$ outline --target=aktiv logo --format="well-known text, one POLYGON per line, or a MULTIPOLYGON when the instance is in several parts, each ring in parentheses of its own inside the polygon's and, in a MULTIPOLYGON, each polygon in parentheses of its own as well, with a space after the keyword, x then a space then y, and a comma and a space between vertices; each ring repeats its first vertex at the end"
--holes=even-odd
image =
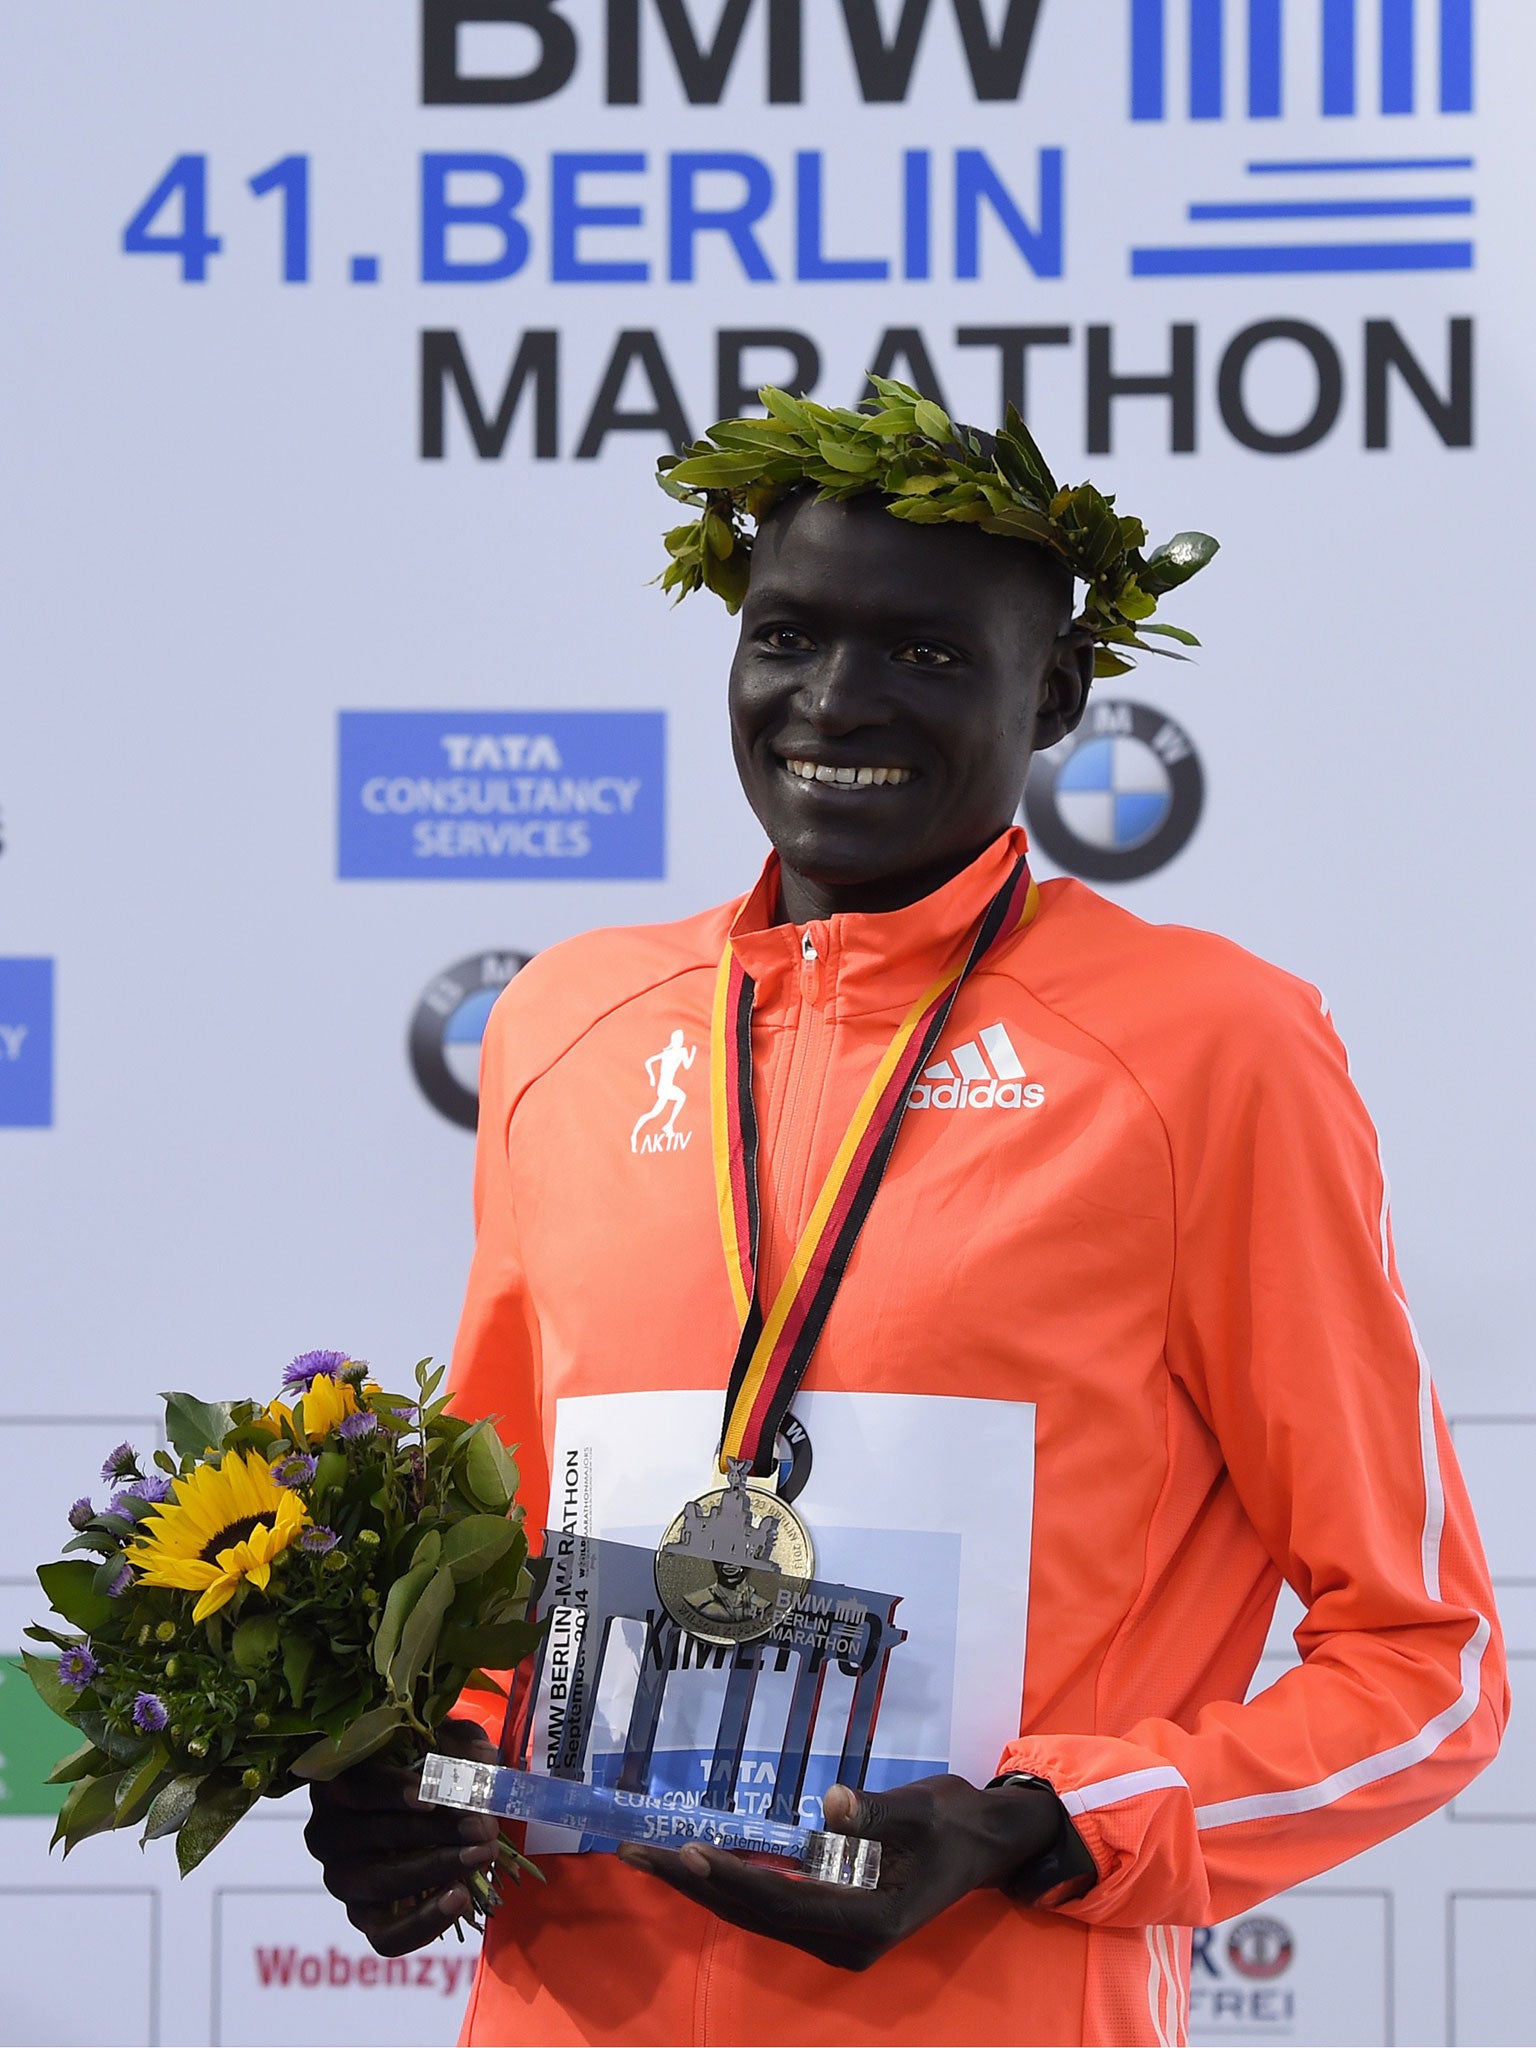
POLYGON ((1041 1107, 1046 1097, 1042 1084, 1030 1082, 1002 1021, 985 1028, 925 1069, 909 1094, 907 1105, 910 1110, 1016 1109, 1041 1107))

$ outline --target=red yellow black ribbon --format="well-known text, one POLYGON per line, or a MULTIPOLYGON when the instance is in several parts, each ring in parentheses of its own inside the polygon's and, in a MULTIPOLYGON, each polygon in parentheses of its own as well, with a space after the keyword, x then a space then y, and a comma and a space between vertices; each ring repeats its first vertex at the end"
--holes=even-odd
POLYGON ((727 1394, 719 1463, 723 1473, 732 1459, 745 1459, 760 1476, 772 1470, 776 1434, 807 1369, 889 1159, 913 1083, 932 1055, 962 984, 996 945, 1034 919, 1040 895, 1022 855, 983 916, 964 959, 950 968, 919 996, 902 1020, 866 1088, 814 1203, 775 1298, 765 1314, 757 1285, 760 1211, 757 1176, 759 1137, 752 1082, 751 1035, 754 983, 727 942, 717 977, 712 1024, 712 1133, 719 1217, 726 1263, 741 1330, 727 1394))

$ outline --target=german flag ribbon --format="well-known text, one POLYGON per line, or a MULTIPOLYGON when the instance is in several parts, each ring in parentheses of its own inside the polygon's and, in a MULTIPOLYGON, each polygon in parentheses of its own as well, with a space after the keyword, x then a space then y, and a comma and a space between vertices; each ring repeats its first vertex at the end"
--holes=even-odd
POLYGON ((914 1081, 933 1054, 962 985, 998 944, 1033 922, 1041 899, 1022 855, 983 915, 964 959, 951 966, 918 997, 900 1023, 865 1089, 818 1194, 771 1307, 763 1311, 757 1272, 761 1216, 758 1183, 759 1130, 753 1092, 751 1032, 755 986, 728 941, 718 969, 712 1018, 711 1119, 718 1211, 726 1264, 741 1330, 726 1397, 719 1470, 741 1459, 760 1477, 772 1470, 777 1432, 807 1369, 890 1158, 914 1081))

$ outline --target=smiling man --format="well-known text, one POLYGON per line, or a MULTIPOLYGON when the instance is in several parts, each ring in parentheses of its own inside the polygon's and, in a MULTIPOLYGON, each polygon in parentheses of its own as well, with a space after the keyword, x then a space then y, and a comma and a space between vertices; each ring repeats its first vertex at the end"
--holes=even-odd
MULTIPOLYGON (((875 412, 838 414, 767 392, 771 421, 724 422, 667 480, 700 517, 669 536, 674 588, 712 587, 742 611, 729 708, 738 773, 775 852, 745 897, 675 925, 591 933, 536 959, 499 999, 485 1041, 476 1183, 478 1241, 454 1370, 460 1410, 497 1414, 519 1453, 532 1523, 654 1546, 685 1501, 747 1474, 805 1524, 819 1576, 881 1590, 898 1624, 858 1786, 825 1790, 827 1825, 882 1842, 879 1889, 841 1891, 702 1848, 552 1856, 492 1920, 465 2030, 471 2042, 1170 2043, 1185 2037, 1190 1933, 1342 1861, 1446 1801, 1494 1753, 1508 1700, 1486 1568, 1396 1274, 1377 1143, 1318 992, 1206 934, 1147 926, 1071 881, 1034 885, 1015 818, 1031 754, 1074 729, 1091 683, 1149 642, 1156 602, 1214 551, 1199 535, 1144 557, 1144 532, 1088 489, 1060 494, 1018 419, 988 443, 886 382, 875 412), (1246 1699, 1282 1578, 1306 1603, 1300 1668, 1246 1699), (668 1145, 648 1152, 631 1141, 666 1103, 668 1145)), ((388 1954, 433 1938, 469 1903, 461 1875, 493 1855, 494 1822, 418 1808, 403 1777, 365 1767, 318 1791, 308 1838, 357 1926, 388 1954)), ((670 1681, 709 1689, 708 1658, 684 1657, 670 1681)), ((732 1666, 766 1672, 769 1651, 744 1638, 732 1666)), ((780 1732, 754 1728, 746 1754, 776 1754, 780 1732)))

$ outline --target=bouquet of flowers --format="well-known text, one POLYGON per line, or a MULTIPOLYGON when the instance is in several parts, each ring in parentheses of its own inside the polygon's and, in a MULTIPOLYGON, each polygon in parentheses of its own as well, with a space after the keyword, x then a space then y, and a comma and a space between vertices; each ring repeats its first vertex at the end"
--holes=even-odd
MULTIPOLYGON (((489 1420, 469 1423, 450 1414, 429 1360, 417 1366, 415 1395, 388 1393, 371 1381, 365 1364, 331 1350, 300 1355, 283 1374, 284 1399, 210 1404, 183 1393, 164 1395, 168 1451, 156 1451, 147 1466, 127 1443, 115 1448, 101 1470, 111 1498, 75 1502, 66 1557, 38 1570, 45 1594, 70 1631, 35 1625, 26 1635, 59 1654, 23 1653, 37 1692, 84 1740, 50 1777, 69 1786, 53 1840, 66 1848, 107 1829, 142 1825, 144 1841, 174 1834, 183 1875, 198 1864, 261 1797, 283 1797, 302 1781, 330 1779, 368 1757, 405 1765, 421 1760, 465 1685, 501 1691, 486 1669, 507 1671, 534 1647, 539 1631, 525 1619, 529 1585, 516 1468, 489 1420)), ((476 1919, 498 1903, 492 1879, 475 1889, 476 1919)), ((504 1843, 501 1860, 516 1873, 522 1859, 504 1843)))

